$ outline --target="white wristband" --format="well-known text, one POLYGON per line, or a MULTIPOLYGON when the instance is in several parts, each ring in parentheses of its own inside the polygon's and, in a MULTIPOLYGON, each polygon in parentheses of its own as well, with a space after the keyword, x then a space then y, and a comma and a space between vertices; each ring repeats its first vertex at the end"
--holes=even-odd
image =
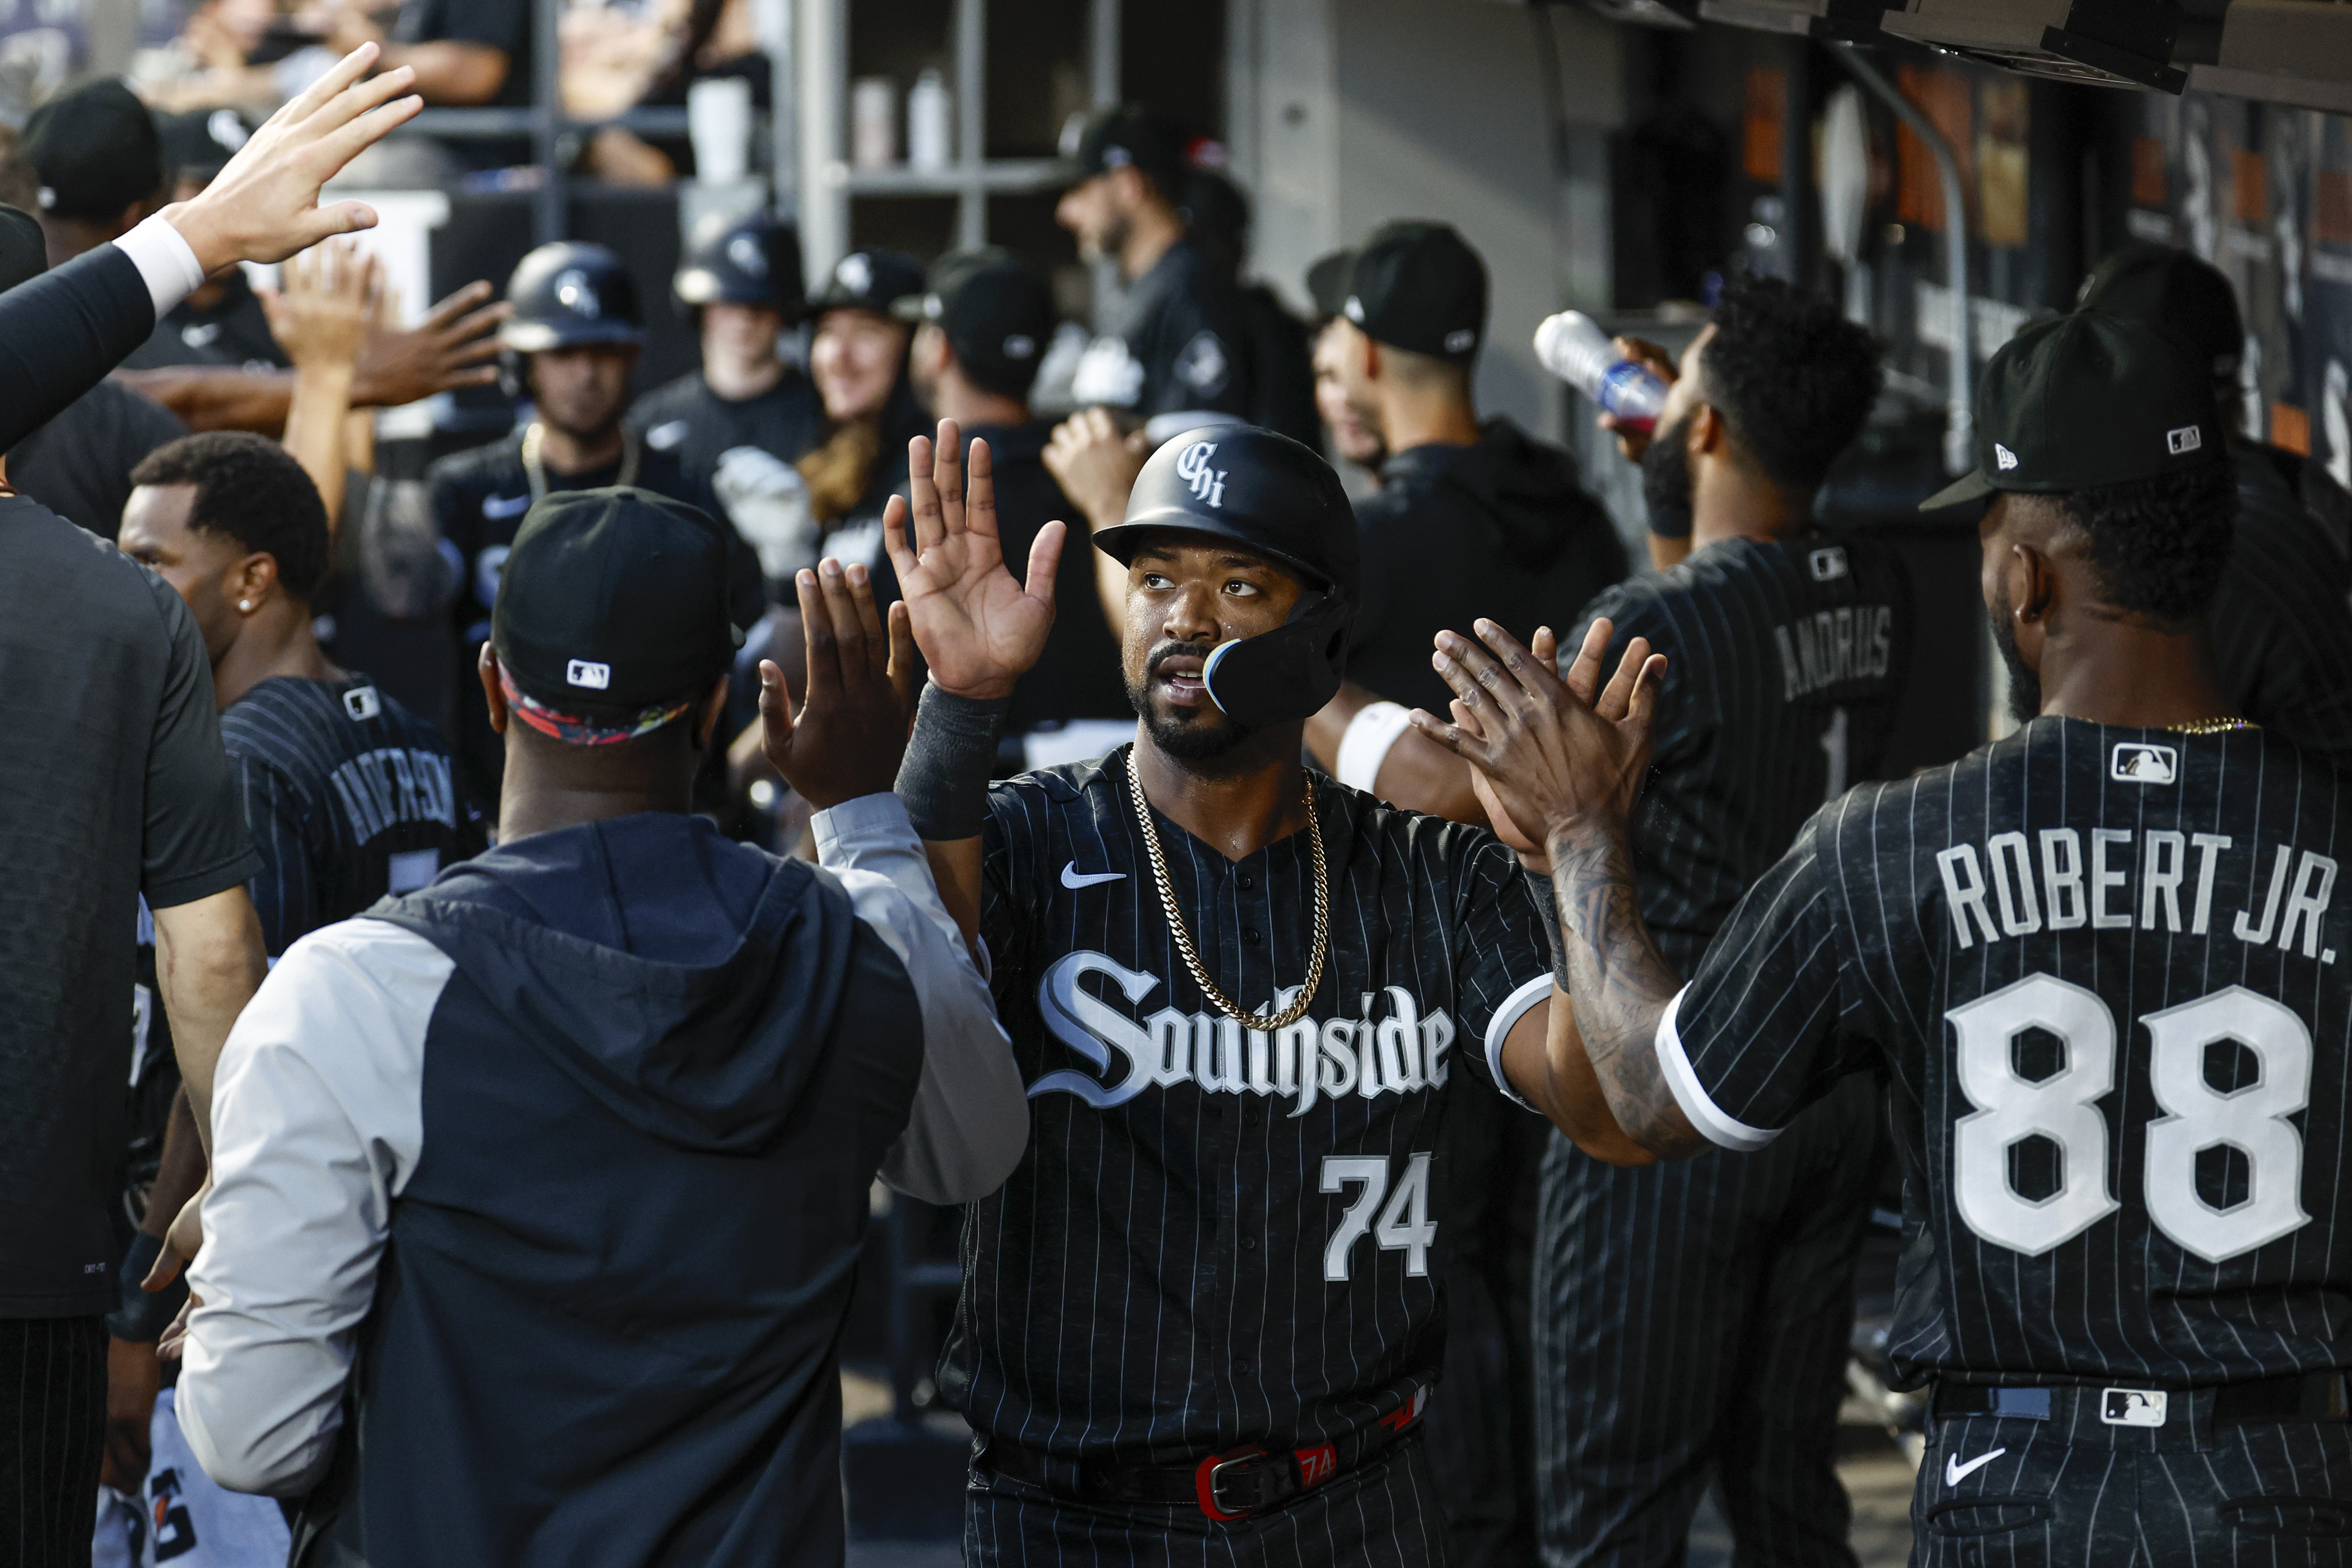
POLYGON ((159 213, 150 216, 112 242, 132 260, 147 287, 158 321, 204 282, 205 275, 190 243, 159 213))
POLYGON ((1370 794, 1385 755, 1410 725, 1409 710, 1392 701, 1376 701, 1361 709, 1349 723, 1338 751, 1336 774, 1341 784, 1370 794))

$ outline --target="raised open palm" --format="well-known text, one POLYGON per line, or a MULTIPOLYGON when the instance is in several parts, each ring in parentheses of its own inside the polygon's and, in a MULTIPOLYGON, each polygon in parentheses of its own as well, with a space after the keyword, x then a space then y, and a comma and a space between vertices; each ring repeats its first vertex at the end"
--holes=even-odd
POLYGON ((894 496, 885 508, 885 541, 931 679, 950 694, 976 699, 1003 699, 1042 654, 1055 615, 1055 584, 1066 526, 1052 521, 1041 528, 1028 556, 1026 584, 1013 579, 1003 560, 993 500, 992 471, 985 440, 971 444, 968 480, 956 422, 940 420, 936 443, 919 436, 909 443, 909 502, 894 496))

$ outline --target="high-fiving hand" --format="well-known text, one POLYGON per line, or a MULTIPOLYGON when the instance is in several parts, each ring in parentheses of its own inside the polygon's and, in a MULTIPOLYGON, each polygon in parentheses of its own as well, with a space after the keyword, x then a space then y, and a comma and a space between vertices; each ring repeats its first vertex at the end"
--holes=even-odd
POLYGON ((950 694, 979 700, 1002 699, 1041 655, 1055 615, 1055 586, 1066 527, 1059 521, 1045 523, 1029 552, 1026 584, 1015 581, 1003 562, 994 503, 991 458, 985 440, 971 444, 968 483, 955 421, 940 420, 936 442, 918 437, 908 444, 910 503, 894 496, 884 511, 885 542, 911 620, 913 637, 929 668, 930 679, 950 694))
POLYGON ((762 749, 769 761, 797 794, 820 811, 856 797, 892 790, 908 736, 916 696, 912 642, 906 608, 892 605, 887 616, 877 610, 867 569, 860 563, 845 568, 830 558, 796 574, 797 596, 805 634, 807 689, 795 714, 782 670, 772 659, 760 662, 762 749))
POLYGON ((1484 797, 1524 834, 1520 847, 1550 847, 1557 834, 1587 823, 1622 824, 1638 797, 1651 752, 1650 722, 1667 661, 1643 638, 1633 638, 1606 688, 1600 687, 1602 662, 1614 629, 1606 618, 1594 622, 1565 677, 1496 624, 1483 619, 1475 624, 1479 644, 1450 632, 1438 634, 1433 666, 1457 695, 1452 723, 1416 709, 1411 719, 1417 729, 1471 764, 1484 797))

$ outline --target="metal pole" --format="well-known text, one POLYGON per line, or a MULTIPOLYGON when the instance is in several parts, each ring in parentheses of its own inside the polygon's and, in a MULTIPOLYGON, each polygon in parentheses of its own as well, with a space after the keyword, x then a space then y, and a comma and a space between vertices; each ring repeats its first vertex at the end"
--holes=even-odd
POLYGON ((846 252, 848 246, 848 195, 843 150, 847 42, 845 0, 802 0, 798 5, 797 69, 800 167, 799 219, 805 259, 813 287, 846 252))
POLYGON ((1958 475, 1973 466, 1973 333, 1969 289, 1966 207, 1956 156, 1948 140, 1923 111, 1914 105, 1851 44, 1832 41, 1829 45, 1865 89, 1886 104, 1927 145, 1936 163, 1945 215, 1946 276, 1952 310, 1952 362, 1944 454, 1946 472, 1958 475))
POLYGON ((762 47, 771 61, 772 100, 770 117, 772 204, 775 214, 786 220, 798 221, 801 179, 797 115, 799 100, 794 33, 796 23, 794 0, 759 0, 756 15, 762 47))
POLYGON ((532 74, 532 156, 544 176, 533 194, 532 209, 534 245, 543 245, 562 238, 567 226, 568 184, 562 164, 563 113, 560 89, 558 26, 560 0, 535 0, 532 9, 533 46, 532 74))
POLYGON ((1118 103, 1121 95, 1120 67, 1120 0, 1094 0, 1091 9, 1089 76, 1090 94, 1094 106, 1100 108, 1118 103))
POLYGON ((958 246, 969 249, 986 244, 988 230, 984 166, 987 0, 957 0, 955 17, 957 36, 955 65, 958 127, 957 163, 961 185, 959 204, 958 246))

